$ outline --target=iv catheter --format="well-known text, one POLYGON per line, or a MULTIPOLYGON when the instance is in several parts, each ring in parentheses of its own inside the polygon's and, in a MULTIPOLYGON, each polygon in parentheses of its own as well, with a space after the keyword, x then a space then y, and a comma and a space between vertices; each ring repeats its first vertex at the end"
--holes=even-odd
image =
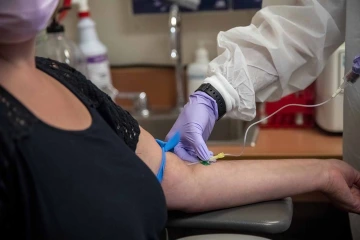
POLYGON ((309 108, 318 107, 323 105, 329 102, 333 99, 347 87, 351 85, 357 81, 360 77, 360 75, 352 71, 349 71, 343 78, 343 82, 328 100, 325 101, 318 104, 311 105, 293 104, 289 104, 282 107, 273 113, 266 117, 258 121, 251 124, 247 129, 244 136, 244 143, 242 146, 241 152, 238 154, 225 153, 221 153, 212 157, 207 161, 201 161, 188 164, 191 165, 201 163, 204 165, 210 165, 210 163, 215 162, 220 159, 226 157, 241 157, 243 154, 245 150, 245 145, 248 132, 250 128, 264 121, 273 116, 282 110, 288 107, 293 106, 309 108))

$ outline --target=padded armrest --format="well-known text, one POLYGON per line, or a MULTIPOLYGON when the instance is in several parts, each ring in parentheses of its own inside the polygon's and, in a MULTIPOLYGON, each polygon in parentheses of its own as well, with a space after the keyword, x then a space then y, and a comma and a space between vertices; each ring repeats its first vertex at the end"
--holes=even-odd
POLYGON ((270 233, 272 234, 284 232, 290 227, 293 211, 292 198, 285 198, 285 199, 260 203, 254 204, 233 208, 203 213, 193 214, 186 214, 179 212, 169 212, 167 227, 172 228, 210 229, 214 230, 225 231, 247 232, 264 233, 270 233))

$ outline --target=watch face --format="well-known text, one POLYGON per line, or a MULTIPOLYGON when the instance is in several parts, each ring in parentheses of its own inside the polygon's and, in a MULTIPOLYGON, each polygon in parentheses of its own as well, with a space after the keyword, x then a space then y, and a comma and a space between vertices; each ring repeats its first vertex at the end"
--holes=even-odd
MULTIPOLYGON (((135 14, 150 13, 165 13, 169 12, 169 8, 172 3, 172 2, 176 2, 178 1, 156 0, 132 0, 133 4, 133 11, 135 14)), ((192 10, 181 7, 180 8, 182 12, 188 12, 205 11, 209 11, 226 10, 230 9, 230 0, 200 0, 200 3, 197 10, 194 11, 192 10)))

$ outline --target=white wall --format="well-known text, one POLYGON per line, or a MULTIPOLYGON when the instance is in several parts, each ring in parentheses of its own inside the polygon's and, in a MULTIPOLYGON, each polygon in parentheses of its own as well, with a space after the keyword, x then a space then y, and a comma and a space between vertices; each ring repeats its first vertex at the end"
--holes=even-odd
MULTIPOLYGON (((168 14, 154 15, 134 15, 132 12, 132 5, 131 0, 89 0, 92 16, 97 24, 97 30, 101 40, 108 47, 110 60, 112 65, 143 64, 170 64, 169 53, 168 14)), ((192 61, 193 57, 193 53, 196 48, 198 40, 206 40, 210 43, 206 46, 209 49, 211 58, 216 57, 216 36, 219 31, 225 31, 236 26, 245 26, 249 24, 253 15, 257 11, 253 10, 238 11, 194 13, 183 14, 183 59, 184 63, 188 63, 192 61)), ((76 30, 77 16, 76 12, 77 8, 74 8, 65 21, 66 33, 69 38, 76 40, 77 36, 76 30)))

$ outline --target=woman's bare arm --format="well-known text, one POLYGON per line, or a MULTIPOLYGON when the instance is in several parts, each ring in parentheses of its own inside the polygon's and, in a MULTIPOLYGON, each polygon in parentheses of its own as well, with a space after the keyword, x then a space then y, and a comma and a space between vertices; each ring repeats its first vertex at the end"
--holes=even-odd
MULTIPOLYGON (((312 191, 323 191, 339 206, 349 211, 360 213, 360 173, 341 161, 330 160, 256 160, 220 161, 209 166, 205 166, 200 164, 189 166, 175 155, 167 152, 167 159, 164 177, 162 185, 166 197, 168 208, 191 212, 212 210, 276 199, 312 191)), ((160 165, 161 149, 150 134, 142 128, 137 150, 138 155, 149 167, 156 174, 160 165)))

